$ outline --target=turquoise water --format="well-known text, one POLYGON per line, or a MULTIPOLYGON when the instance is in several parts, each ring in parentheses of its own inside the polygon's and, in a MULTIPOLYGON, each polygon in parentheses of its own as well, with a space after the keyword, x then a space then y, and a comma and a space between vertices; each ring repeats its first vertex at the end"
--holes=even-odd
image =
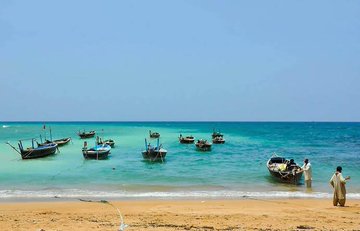
MULTIPOLYGON (((360 198, 360 123, 274 123, 228 122, 73 122, 62 122, 46 123, 47 128, 51 127, 54 139, 72 137, 72 143, 60 148, 60 153, 46 158, 30 160, 22 160, 19 154, 4 143, 8 141, 14 145, 21 139, 44 136, 43 123, 18 123, 0 122, 0 199, 36 198, 51 198, 55 196, 66 198, 86 197, 135 199, 140 198, 224 198, 261 197, 314 197, 327 198, 331 196, 331 189, 328 182, 337 165, 343 166, 343 175, 350 175, 353 179, 347 184, 348 198, 360 198), (270 177, 266 167, 266 162, 274 152, 285 157, 294 159, 300 165, 304 158, 309 158, 313 168, 313 191, 306 190, 303 184, 297 186, 278 183, 270 177), (101 137, 114 139, 116 143, 109 159, 100 161, 84 159, 81 152, 83 141, 77 137, 76 132, 81 129, 96 130, 101 137), (168 152, 165 163, 150 163, 142 159, 141 152, 144 148, 144 138, 148 137, 148 130, 157 131, 162 135, 160 141, 168 152), (196 152, 194 145, 179 144, 178 139, 179 133, 210 140, 213 127, 222 131, 226 140, 225 145, 214 145, 211 153, 196 152)), ((87 140, 90 146, 95 142, 95 138, 87 140)), ((29 140, 26 144, 30 146, 29 140)))

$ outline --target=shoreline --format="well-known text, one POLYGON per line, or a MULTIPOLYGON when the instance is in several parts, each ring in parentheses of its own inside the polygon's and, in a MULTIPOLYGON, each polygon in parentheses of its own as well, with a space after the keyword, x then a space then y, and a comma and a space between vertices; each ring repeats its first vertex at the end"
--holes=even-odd
POLYGON ((70 230, 76 226, 76 230, 118 230, 120 222, 120 216, 116 209, 120 210, 125 224, 130 225, 125 230, 194 230, 303 230, 307 229, 314 230, 358 230, 360 226, 359 216, 360 212, 360 200, 348 200, 345 207, 332 207, 332 200, 326 199, 287 199, 283 200, 263 199, 223 200, 206 200, 162 200, 128 201, 88 202, 76 201, 26 202, 0 203, 0 227, 4 230, 70 230))
MULTIPOLYGON (((80 199, 101 200, 124 201, 139 201, 158 200, 162 201, 171 200, 171 201, 182 200, 188 201, 195 200, 236 200, 251 199, 274 200, 319 199, 332 199, 333 192, 302 191, 238 191, 229 190, 207 191, 154 191, 150 192, 128 191, 98 191, 86 190, 52 191, 54 190, 46 191, 39 190, 41 191, 4 190, 0 190, 0 203, 5 202, 15 202, 19 201, 24 202, 31 202, 72 201, 80 199)), ((360 193, 347 192, 347 199, 352 200, 360 200, 360 193)))
MULTIPOLYGON (((103 201, 124 202, 146 202, 176 202, 181 201, 185 202, 202 201, 244 201, 248 200, 261 201, 277 201, 285 200, 293 201, 300 200, 331 201, 332 198, 273 198, 248 197, 236 198, 199 198, 201 197, 195 198, 111 198, 89 197, 67 198, 56 197, 51 198, 22 198, 0 199, 0 207, 2 203, 3 204, 19 204, 24 203, 28 204, 35 203, 74 203, 84 201, 90 201, 99 202, 103 201)), ((359 201, 360 204, 360 199, 352 199, 346 198, 350 201, 359 201)))

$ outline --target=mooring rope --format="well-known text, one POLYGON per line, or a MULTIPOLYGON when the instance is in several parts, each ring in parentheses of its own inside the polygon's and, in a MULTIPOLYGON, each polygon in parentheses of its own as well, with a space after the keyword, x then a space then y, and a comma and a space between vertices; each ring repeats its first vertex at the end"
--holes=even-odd
POLYGON ((119 208, 113 205, 113 204, 106 200, 97 200, 99 201, 93 200, 88 200, 80 198, 77 198, 78 200, 82 202, 99 203, 110 205, 112 207, 118 212, 120 218, 120 222, 119 229, 118 231, 124 231, 128 226, 128 225, 124 223, 124 221, 123 217, 119 208))

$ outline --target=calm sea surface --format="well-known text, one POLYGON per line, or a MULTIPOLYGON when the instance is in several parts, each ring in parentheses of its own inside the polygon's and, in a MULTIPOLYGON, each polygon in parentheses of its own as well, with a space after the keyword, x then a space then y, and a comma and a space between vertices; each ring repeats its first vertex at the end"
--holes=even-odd
MULTIPOLYGON (((4 143, 8 141, 15 146, 19 139, 38 138, 41 133, 44 138, 43 123, 18 123, 0 122, 0 199, 29 199, 58 197, 63 198, 76 198, 80 197, 110 199, 203 198, 232 198, 255 197, 278 198, 287 197, 307 197, 326 198, 331 197, 332 192, 328 182, 337 165, 342 165, 344 176, 351 175, 351 180, 347 183, 348 197, 360 199, 360 123, 278 123, 224 122, 64 122, 45 123, 47 128, 51 127, 54 140, 71 136, 73 142, 60 148, 60 153, 43 159, 22 160, 19 154, 4 143), (309 158, 313 168, 313 191, 307 191, 302 183, 296 186, 278 183, 271 178, 266 167, 266 162, 274 152, 301 164, 304 158, 309 158), (79 129, 96 130, 101 137, 114 139, 117 145, 111 152, 109 159, 100 161, 84 159, 81 152, 83 141, 75 134, 79 129), (144 138, 148 137, 148 130, 157 131, 162 135, 160 141, 168 152, 165 163, 150 163, 143 160, 141 152, 144 148, 144 138), (179 144, 178 137, 180 133, 210 140, 214 128, 219 129, 224 135, 226 143, 222 145, 214 145, 211 152, 196 152, 194 144, 179 144)), ((87 139, 89 145, 94 144, 95 139, 87 139)), ((26 141, 23 146, 30 146, 30 141, 26 141)), ((50 136, 48 130, 45 136, 50 136)))

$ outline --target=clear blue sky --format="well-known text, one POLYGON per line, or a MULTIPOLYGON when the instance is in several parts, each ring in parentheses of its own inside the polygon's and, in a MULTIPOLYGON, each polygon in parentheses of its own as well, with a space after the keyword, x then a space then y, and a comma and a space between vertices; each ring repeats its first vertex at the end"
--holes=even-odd
POLYGON ((173 120, 289 121, 360 121, 360 1, 237 1, 167 1, 100 1, 78 0, 49 1, 45 0, 19 1, 4 0, 0 2, 0 120, 62 120, 126 120, 134 121, 173 120))

